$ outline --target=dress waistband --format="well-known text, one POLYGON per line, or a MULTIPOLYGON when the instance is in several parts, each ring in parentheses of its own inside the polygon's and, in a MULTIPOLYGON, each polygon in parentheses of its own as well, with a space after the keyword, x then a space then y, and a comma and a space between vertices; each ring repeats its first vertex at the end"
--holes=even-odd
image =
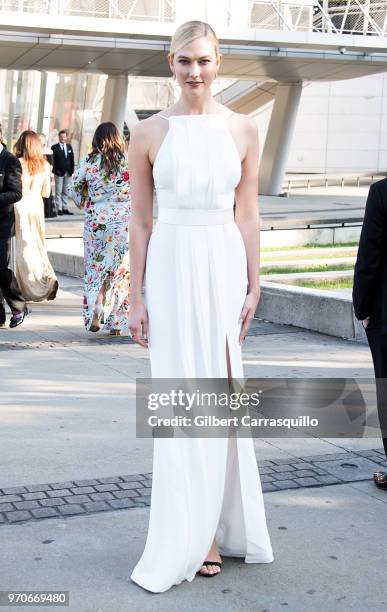
POLYGON ((176 225, 194 225, 198 226, 221 225, 235 222, 234 221, 234 213, 233 208, 221 209, 176 209, 163 207, 159 209, 158 216, 158 222, 176 225))

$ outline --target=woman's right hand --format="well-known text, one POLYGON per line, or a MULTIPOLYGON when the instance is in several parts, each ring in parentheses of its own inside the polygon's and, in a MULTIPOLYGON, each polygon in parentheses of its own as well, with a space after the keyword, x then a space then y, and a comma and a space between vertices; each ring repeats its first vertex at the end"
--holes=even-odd
POLYGON ((130 305, 128 317, 128 325, 131 336, 134 342, 145 348, 148 348, 148 315, 143 300, 130 305))

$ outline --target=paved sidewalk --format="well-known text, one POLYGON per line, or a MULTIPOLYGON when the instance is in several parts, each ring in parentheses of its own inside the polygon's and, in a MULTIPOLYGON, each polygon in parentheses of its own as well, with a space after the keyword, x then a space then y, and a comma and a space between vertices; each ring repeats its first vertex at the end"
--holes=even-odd
MULTIPOLYGON (((384 465, 380 439, 349 440, 333 439, 278 439, 254 440, 265 494, 266 509, 276 562, 269 565, 246 565, 239 559, 225 559, 223 574, 210 581, 200 576, 161 595, 149 594, 129 580, 129 575, 143 549, 147 530, 152 468, 152 441, 135 438, 134 379, 150 375, 147 352, 127 339, 83 332, 81 317, 81 280, 63 276, 57 301, 31 305, 32 312, 20 328, 0 330, 1 423, 0 470, 0 543, 3 561, 0 582, 0 589, 70 590, 70 612, 171 611, 183 608, 189 611, 223 610, 282 611, 386 610, 387 600, 385 573, 386 492, 377 490, 370 479, 373 470, 384 465)), ((256 321, 243 349, 246 376, 331 377, 372 376, 372 365, 368 347, 294 328, 256 321)), ((50 610, 54 607, 32 607, 37 610, 50 610)))

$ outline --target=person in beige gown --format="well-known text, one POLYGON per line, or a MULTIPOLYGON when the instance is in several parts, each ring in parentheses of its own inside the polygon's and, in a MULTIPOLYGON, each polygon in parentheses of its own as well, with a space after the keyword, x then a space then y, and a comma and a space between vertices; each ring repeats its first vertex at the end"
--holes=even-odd
POLYGON ((49 196, 51 190, 50 165, 44 158, 42 146, 38 135, 32 131, 24 131, 15 145, 15 154, 20 160, 22 167, 22 198, 15 206, 15 273, 24 298, 28 301, 36 302, 55 299, 58 288, 58 282, 54 271, 48 257, 45 242, 45 226, 43 198, 49 196))

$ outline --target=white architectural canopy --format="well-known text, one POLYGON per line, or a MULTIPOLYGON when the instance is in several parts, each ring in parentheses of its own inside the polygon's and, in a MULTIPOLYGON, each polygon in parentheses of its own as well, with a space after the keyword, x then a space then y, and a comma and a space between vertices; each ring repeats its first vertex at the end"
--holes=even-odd
POLYGON ((198 0, 193 4, 185 0, 37 0, 0 0, 0 68, 20 70, 46 70, 101 72, 107 74, 127 74, 160 77, 170 75, 165 59, 171 35, 179 24, 189 19, 202 19, 213 26, 220 40, 224 57, 221 77, 294 82, 302 80, 332 80, 356 77, 386 70, 387 62, 387 2, 380 0, 198 0))

